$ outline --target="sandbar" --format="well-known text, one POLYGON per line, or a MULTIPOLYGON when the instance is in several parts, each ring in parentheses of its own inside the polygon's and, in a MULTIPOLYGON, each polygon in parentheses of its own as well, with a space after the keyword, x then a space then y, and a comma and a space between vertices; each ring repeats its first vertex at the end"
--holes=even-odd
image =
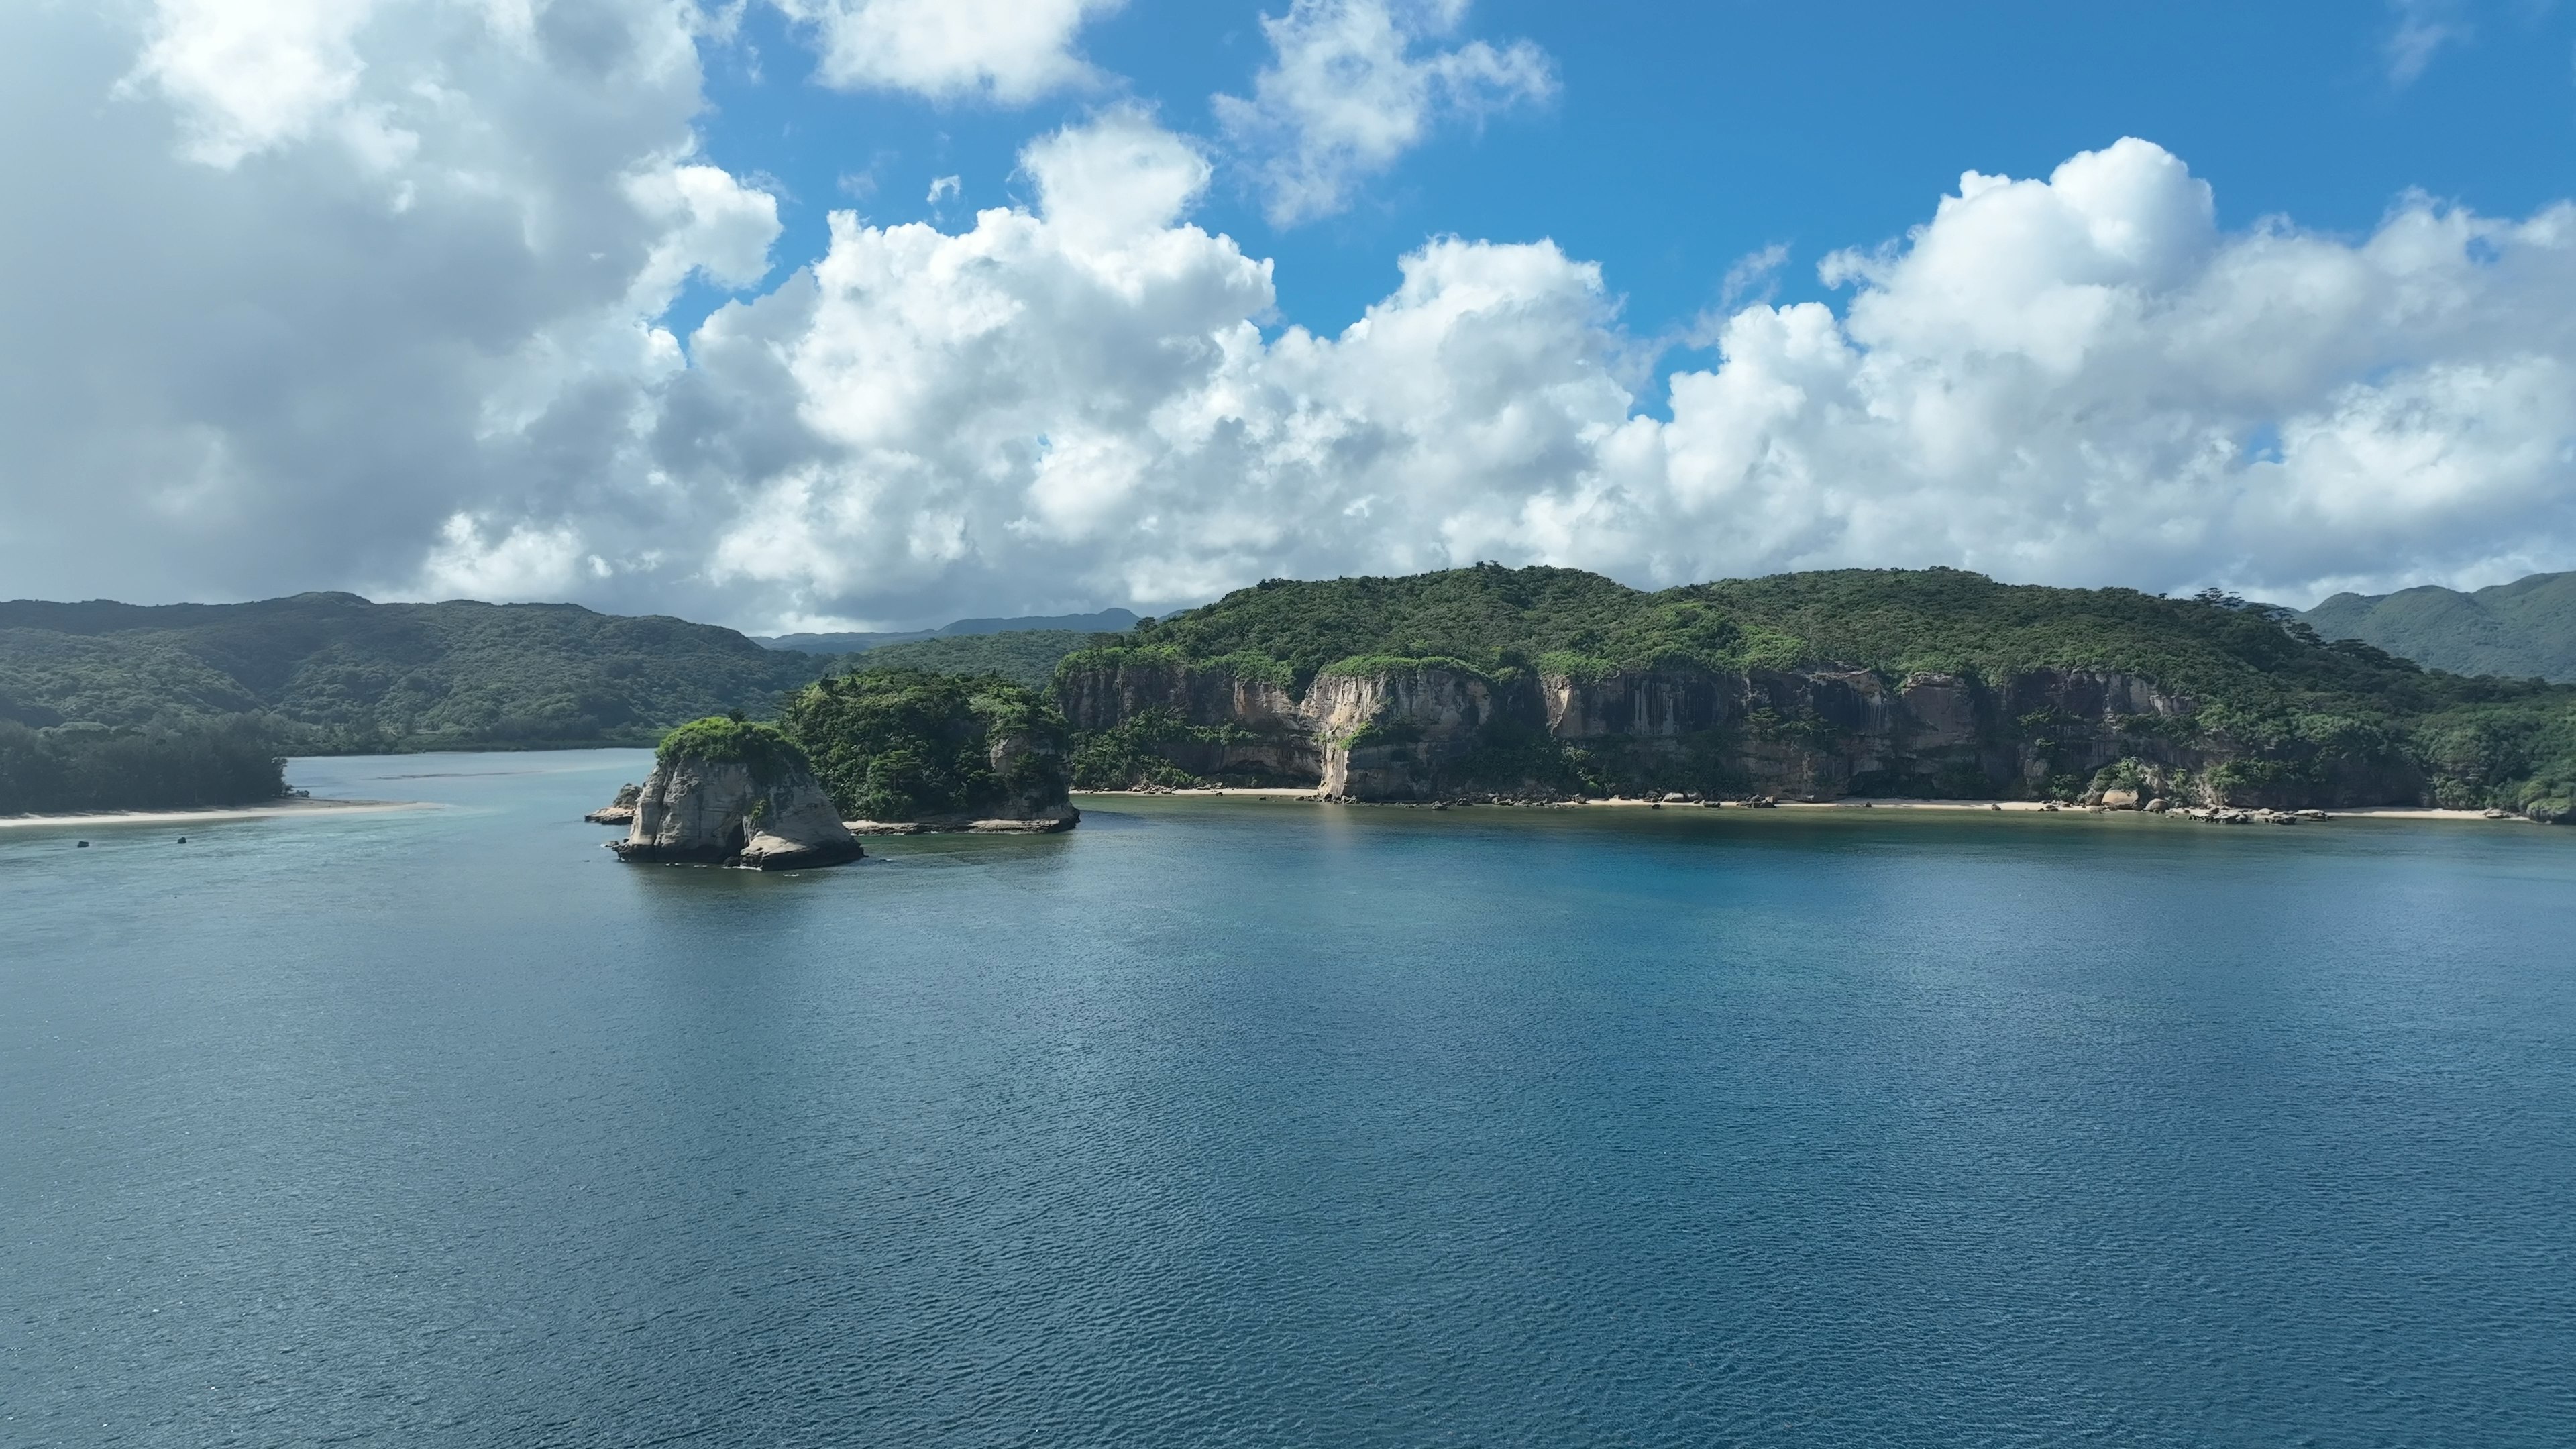
POLYGON ((292 816, 331 815, 440 808, 427 802, 321 799, 294 799, 243 807, 212 807, 158 811, 104 812, 0 817, 0 830, 15 828, 195 824, 292 816))

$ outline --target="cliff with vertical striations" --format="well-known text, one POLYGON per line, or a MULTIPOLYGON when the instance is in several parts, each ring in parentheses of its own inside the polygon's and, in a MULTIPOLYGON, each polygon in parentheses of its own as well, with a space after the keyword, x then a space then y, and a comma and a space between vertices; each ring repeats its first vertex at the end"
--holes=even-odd
POLYGON ((1408 578, 1266 583, 1189 613, 1140 625, 1133 643, 1070 655, 1056 677, 1056 699, 1073 732, 1075 783, 1089 789, 1199 781, 1301 785, 1340 799, 1383 800, 1661 793, 1818 800, 1855 796, 2071 800, 2153 795, 2180 803, 2336 808, 2388 803, 2500 807, 2543 820, 2568 818, 2576 791, 2576 689, 2429 673, 2363 645, 2326 643, 2287 618, 2232 600, 2006 586, 1960 571, 1855 571, 1703 585, 1648 595, 1575 570, 1478 568, 1408 578))

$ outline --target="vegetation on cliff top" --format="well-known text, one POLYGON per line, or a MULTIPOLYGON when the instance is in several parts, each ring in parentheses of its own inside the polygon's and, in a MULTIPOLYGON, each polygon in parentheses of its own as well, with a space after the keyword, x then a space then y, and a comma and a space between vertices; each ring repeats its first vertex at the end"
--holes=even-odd
POLYGON ((683 761, 711 764, 738 764, 746 766, 755 782, 768 786, 798 771, 811 771, 814 765, 798 742, 773 725, 750 721, 738 714, 702 718, 670 730, 658 743, 656 765, 666 768, 683 761))
POLYGON ((1315 676, 1447 658, 1497 676, 1518 669, 1579 678, 1666 666, 1732 670, 1821 666, 1976 674, 1993 680, 2033 668, 2093 668, 2145 673, 2174 688, 2250 701, 2309 692, 2406 695, 2409 705, 2529 695, 2528 681, 2473 683, 2436 676, 2366 645, 2328 645, 2259 611, 2198 599, 2169 599, 2124 589, 2087 590, 2005 585, 1963 570, 1839 570, 1716 582, 1647 593, 1577 569, 1482 566, 1405 577, 1266 582, 1195 610, 1140 624, 1129 641, 1069 655, 1069 666, 1157 660, 1280 675, 1300 690, 1315 676))
POLYGON ((789 698, 780 710, 780 730, 803 747, 828 793, 847 818, 901 823, 941 817, 996 818, 1063 803, 1066 789, 1067 730, 1062 715, 1034 690, 1000 676, 964 677, 915 670, 862 667, 844 676, 828 676, 789 698))

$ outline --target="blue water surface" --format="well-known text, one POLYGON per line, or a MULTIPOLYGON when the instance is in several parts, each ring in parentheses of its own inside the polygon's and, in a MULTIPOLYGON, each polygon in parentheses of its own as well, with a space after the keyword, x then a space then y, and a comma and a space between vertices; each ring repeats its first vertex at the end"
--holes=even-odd
POLYGON ((439 802, 440 809, 229 823, 0 830, 0 1442, 12 1445, 2570 1445, 2576 1420, 2576 830, 2371 822, 2237 830, 2137 817, 1718 811, 1422 811, 1203 800, 1096 800, 1070 836, 891 839, 856 867, 794 875, 616 864, 579 815, 646 768, 638 752, 297 761, 316 795, 439 802))

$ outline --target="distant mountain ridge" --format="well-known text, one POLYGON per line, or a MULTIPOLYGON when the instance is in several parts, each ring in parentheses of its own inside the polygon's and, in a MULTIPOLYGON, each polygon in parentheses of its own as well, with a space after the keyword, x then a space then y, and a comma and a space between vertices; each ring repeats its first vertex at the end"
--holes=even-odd
POLYGON ((131 729, 215 716, 262 714, 291 728, 296 749, 349 750, 651 742, 673 724, 735 708, 765 713, 782 694, 819 676, 824 659, 765 648, 735 630, 667 617, 617 617, 566 604, 379 604, 347 593, 310 593, 253 603, 138 606, 108 601, 0 603, 0 718, 39 729, 82 722, 131 729))
POLYGON ((1124 608, 1111 608, 1091 614, 963 619, 937 629, 902 632, 803 633, 780 636, 751 636, 768 648, 824 655, 861 653, 884 647, 942 638, 1042 631, 1081 635, 1128 632, 1138 621, 1139 616, 1124 608))
POLYGON ((2467 593, 2434 586, 2417 587, 2386 595, 2339 594, 2296 616, 2327 639, 2355 638, 2428 667, 2457 673, 2576 682, 2576 571, 2536 575, 2467 593))

